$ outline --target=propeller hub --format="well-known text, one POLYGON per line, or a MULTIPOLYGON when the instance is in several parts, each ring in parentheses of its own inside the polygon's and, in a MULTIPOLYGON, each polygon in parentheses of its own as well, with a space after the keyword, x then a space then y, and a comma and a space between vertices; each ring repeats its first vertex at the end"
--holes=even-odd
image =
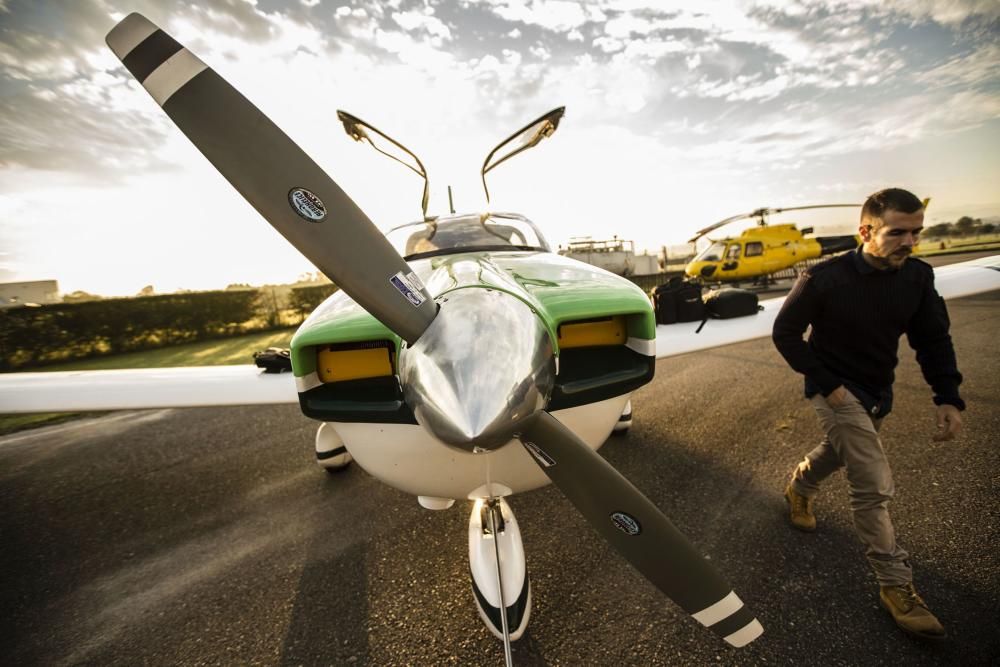
POLYGON ((399 370, 404 397, 419 423, 440 441, 468 452, 496 449, 509 442, 525 421, 547 404, 554 383, 555 367, 552 344, 547 330, 535 312, 521 300, 502 291, 477 287, 454 290, 439 298, 440 310, 436 318, 415 343, 401 352, 399 370))

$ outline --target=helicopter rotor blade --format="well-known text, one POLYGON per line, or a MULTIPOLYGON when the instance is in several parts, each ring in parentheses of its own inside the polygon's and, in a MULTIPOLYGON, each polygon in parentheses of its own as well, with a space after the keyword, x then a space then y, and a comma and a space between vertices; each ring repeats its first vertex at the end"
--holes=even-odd
POLYGON ((764 209, 766 215, 774 214, 791 211, 824 208, 849 207, 861 207, 861 204, 827 204, 825 205, 815 205, 791 207, 764 209))
POLYGON ((761 208, 745 214, 740 214, 726 218, 698 231, 692 238, 688 240, 688 243, 694 243, 703 236, 723 226, 743 219, 758 218, 763 219, 765 216, 791 211, 824 208, 847 207, 860 207, 860 204, 828 204, 824 205, 813 205, 793 207, 771 208, 761 208))
POLYGON ((597 531, 637 569, 685 611, 734 646, 742 646, 756 639, 764 631, 759 622, 715 569, 650 501, 610 464, 549 413, 541 412, 529 422, 518 437, 543 471, 597 531))
POLYGON ((754 212, 741 214, 726 218, 698 231, 692 238, 687 241, 689 243, 694 243, 702 237, 718 228, 741 219, 752 217, 754 212))
POLYGON ((278 127, 224 79, 166 33, 138 13, 126 17, 107 34, 106 43, 181 130, 233 186, 292 245, 372 315, 408 342, 414 342, 435 317, 438 308, 422 283, 366 215, 328 175, 278 127))

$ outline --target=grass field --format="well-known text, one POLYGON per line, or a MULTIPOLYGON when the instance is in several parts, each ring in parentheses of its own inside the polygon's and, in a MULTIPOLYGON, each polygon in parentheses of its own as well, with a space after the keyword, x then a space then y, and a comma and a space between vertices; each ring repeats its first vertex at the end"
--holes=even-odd
MULTIPOLYGON (((31 370, 40 372, 175 367, 181 366, 251 364, 253 352, 266 349, 271 346, 287 348, 295 329, 290 328, 223 339, 198 342, 158 349, 82 360, 46 366, 31 370)), ((0 415, 0 435, 25 429, 54 424, 95 413, 42 413, 34 414, 0 415)))
POLYGON ((1000 249, 1000 234, 991 234, 967 238, 947 238, 941 239, 935 238, 923 240, 916 248, 915 254, 925 256, 986 250, 1000 249))

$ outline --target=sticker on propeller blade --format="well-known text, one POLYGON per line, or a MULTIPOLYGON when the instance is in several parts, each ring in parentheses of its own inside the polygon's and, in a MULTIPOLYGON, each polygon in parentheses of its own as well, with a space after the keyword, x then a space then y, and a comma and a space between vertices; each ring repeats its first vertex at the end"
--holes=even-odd
POLYGON ((641 525, 637 519, 626 513, 620 512, 615 512, 610 515, 612 521, 618 529, 630 536, 639 535, 642 531, 641 525))
POLYGON ((524 440, 522 443, 539 464, 546 468, 556 465, 556 462, 545 452, 534 443, 529 441, 524 440))
POLYGON ((419 291, 425 290, 425 286, 415 272, 410 271, 406 276, 410 283, 412 285, 419 291))
POLYGON ((288 195, 288 200, 294 211, 301 217, 308 221, 317 223, 322 221, 326 217, 327 211, 322 201, 313 193, 303 188, 293 188, 288 195))
MULTIPOLYGON (((426 299, 421 293, 422 285, 418 288, 409 278, 400 271, 389 279, 392 285, 415 307, 422 305, 426 299)), ((413 276, 412 271, 409 275, 413 276)), ((420 284, 418 279, 417 283, 420 284)))

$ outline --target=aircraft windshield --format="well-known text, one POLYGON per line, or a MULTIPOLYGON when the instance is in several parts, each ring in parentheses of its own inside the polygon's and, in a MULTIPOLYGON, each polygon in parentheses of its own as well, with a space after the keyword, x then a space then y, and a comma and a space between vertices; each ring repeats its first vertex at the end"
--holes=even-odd
POLYGON ((423 222, 410 223, 390 230, 385 236, 404 259, 409 260, 463 252, 481 251, 514 250, 550 251, 548 244, 533 223, 520 216, 492 214, 484 217, 476 215, 444 218, 423 222))
POLYGON ((713 242, 710 246, 703 251, 696 257, 694 261, 720 261, 723 255, 725 248, 725 244, 722 242, 713 242))

